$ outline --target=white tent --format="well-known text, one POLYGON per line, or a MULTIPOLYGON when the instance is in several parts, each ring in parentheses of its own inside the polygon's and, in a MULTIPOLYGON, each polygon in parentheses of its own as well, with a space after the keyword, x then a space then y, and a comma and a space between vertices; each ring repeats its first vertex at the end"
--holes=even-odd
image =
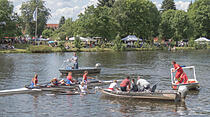
POLYGON ((210 40, 204 37, 202 37, 195 40, 197 42, 209 42, 210 40))
POLYGON ((134 35, 128 35, 128 36, 120 40, 125 41, 139 41, 137 40, 142 41, 142 39, 140 39, 134 35))

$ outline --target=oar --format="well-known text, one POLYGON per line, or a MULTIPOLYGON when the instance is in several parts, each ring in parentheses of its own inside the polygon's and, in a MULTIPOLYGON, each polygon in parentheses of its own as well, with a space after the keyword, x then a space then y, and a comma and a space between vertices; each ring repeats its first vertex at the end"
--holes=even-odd
POLYGON ((154 84, 151 89, 151 92, 155 92, 155 91, 157 87, 157 85, 160 81, 160 80, 154 84))

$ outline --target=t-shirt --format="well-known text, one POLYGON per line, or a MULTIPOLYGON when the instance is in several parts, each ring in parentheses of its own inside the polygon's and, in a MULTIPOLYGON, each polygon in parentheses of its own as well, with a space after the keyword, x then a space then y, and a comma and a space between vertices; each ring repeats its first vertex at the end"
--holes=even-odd
POLYGON ((83 80, 87 81, 87 75, 85 73, 83 76, 83 80))
POLYGON ((181 66, 177 64, 174 64, 174 68, 177 69, 177 72, 183 72, 183 70, 181 66), (179 69, 176 68, 180 67, 179 68, 179 69))
POLYGON ((114 82, 110 84, 109 88, 111 88, 116 89, 117 87, 117 83, 114 82))
POLYGON ((67 79, 71 81, 72 82, 74 82, 74 79, 73 81, 72 76, 67 76, 67 79))
POLYGON ((87 93, 87 85, 82 85, 84 86, 80 85, 79 86, 81 93, 87 93))
POLYGON ((72 56, 72 58, 71 58, 73 63, 78 63, 78 57, 76 56, 72 56))
POLYGON ((146 80, 144 79, 140 79, 137 81, 137 85, 141 86, 142 87, 146 87, 151 84, 146 80))
POLYGON ((127 87, 130 83, 129 79, 125 78, 127 79, 125 79, 121 82, 120 87, 127 87))

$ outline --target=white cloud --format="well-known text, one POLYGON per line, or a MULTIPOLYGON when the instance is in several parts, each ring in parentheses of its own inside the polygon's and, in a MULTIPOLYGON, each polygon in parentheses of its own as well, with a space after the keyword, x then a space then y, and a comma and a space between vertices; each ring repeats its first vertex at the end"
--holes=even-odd
POLYGON ((185 10, 186 12, 189 6, 190 2, 178 1, 176 3, 175 1, 176 8, 180 10, 185 10))

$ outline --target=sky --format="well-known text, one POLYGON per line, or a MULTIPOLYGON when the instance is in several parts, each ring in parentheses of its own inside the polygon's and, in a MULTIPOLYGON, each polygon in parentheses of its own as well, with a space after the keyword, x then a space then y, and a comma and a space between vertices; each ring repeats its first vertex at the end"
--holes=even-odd
MULTIPOLYGON (((46 3, 46 7, 50 9, 51 9, 51 16, 48 22, 48 23, 55 24, 59 23, 61 16, 65 16, 66 19, 69 18, 77 19, 78 14, 83 13, 86 7, 92 5, 97 5, 98 0, 44 0, 46 3)), ((191 0, 178 0, 174 0, 176 5, 176 8, 179 9, 183 10, 187 10, 189 3, 190 5, 191 0)), ((14 12, 18 13, 20 16, 20 8, 22 3, 27 1, 29 0, 8 0, 11 1, 13 3, 14 7, 14 12)), ((163 0, 151 0, 157 7, 159 9, 163 0)), ((195 0, 192 0, 193 1, 195 0)))

